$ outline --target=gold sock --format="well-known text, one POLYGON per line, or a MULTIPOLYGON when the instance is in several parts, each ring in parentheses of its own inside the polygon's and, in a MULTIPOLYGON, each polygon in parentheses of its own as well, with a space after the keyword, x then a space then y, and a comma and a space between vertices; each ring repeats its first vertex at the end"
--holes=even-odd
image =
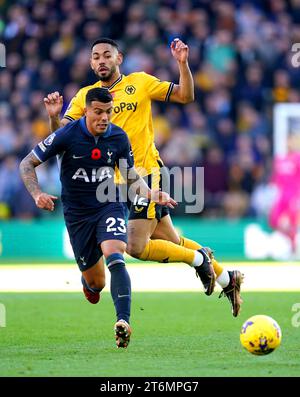
POLYGON ((212 260, 212 263, 216 277, 219 277, 223 271, 224 269, 225 268, 221 265, 220 264, 214 257, 212 260))
MULTIPOLYGON (((180 245, 186 248, 197 250, 202 248, 202 246, 196 242, 185 237, 181 236, 180 239, 180 245)), ((222 265, 221 266, 215 258, 212 259, 212 263, 214 270, 214 271, 217 277, 221 274, 224 269, 222 265)))
POLYGON ((168 263, 175 262, 182 262, 186 263, 190 265, 193 263, 195 256, 195 250, 190 249, 173 243, 165 240, 158 240, 149 240, 144 250, 139 259, 146 261, 146 260, 162 262, 168 263))
POLYGON ((184 247, 187 248, 195 250, 201 249, 202 247, 201 245, 194 241, 182 236, 180 236, 180 242, 179 244, 184 247))

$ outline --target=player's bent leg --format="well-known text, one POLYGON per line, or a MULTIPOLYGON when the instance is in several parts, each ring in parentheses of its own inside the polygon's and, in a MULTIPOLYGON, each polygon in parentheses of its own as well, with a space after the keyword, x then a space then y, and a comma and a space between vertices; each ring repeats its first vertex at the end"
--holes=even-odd
MULTIPOLYGON (((175 244, 179 244, 184 247, 194 250, 199 250, 204 248, 206 252, 209 256, 213 266, 216 277, 216 282, 226 291, 233 289, 233 279, 232 275, 241 273, 238 271, 229 271, 222 266, 215 258, 212 250, 208 247, 203 247, 198 243, 185 237, 178 235, 176 230, 173 225, 172 220, 169 213, 162 217, 151 237, 153 239, 162 239, 174 242, 175 244)), ((240 304, 242 303, 242 299, 240 297, 240 287, 241 283, 237 282, 238 287, 235 287, 234 292, 233 309, 233 313, 238 314, 240 310, 240 304)), ((196 275, 199 275, 203 284, 207 287, 205 289, 208 296, 211 292, 211 289, 209 287, 211 279, 207 279, 205 271, 202 276, 196 272, 196 275)))
MULTIPOLYGON (((161 239, 170 241, 174 243, 182 246, 189 249, 196 250, 203 248, 203 246, 198 243, 183 236, 179 236, 174 226, 171 218, 169 214, 163 216, 158 224, 151 237, 151 239, 161 239)), ((224 269, 212 255, 211 257, 212 264, 217 278, 221 275, 224 269)), ((208 248, 209 252, 213 251, 208 248)), ((228 283, 229 281, 229 275, 228 277, 228 283)), ((226 274, 228 272, 225 270, 226 274)))
MULTIPOLYGON (((171 219, 170 215, 165 215, 167 216, 162 217, 158 223, 154 231, 151 236, 151 239, 158 239, 170 241, 176 244, 180 245, 181 239, 174 226, 171 219)), ((188 248, 194 249, 196 250, 202 247, 198 244, 196 242, 197 246, 198 247, 185 247, 188 248)))
POLYGON ((124 254, 126 246, 126 242, 119 240, 108 240, 101 242, 101 249, 106 259, 106 264, 111 274, 111 282, 110 289, 116 312, 117 320, 114 329, 117 347, 127 348, 130 341, 131 329, 129 325, 131 304, 131 283, 129 275, 125 266, 124 254))
POLYGON ((140 219, 129 220, 128 228, 129 238, 129 246, 132 241, 141 241, 144 243, 139 245, 139 249, 133 250, 126 250, 129 254, 136 257, 141 260, 148 261, 155 261, 167 263, 176 262, 184 262, 195 268, 203 283, 206 295, 210 295, 213 291, 215 284, 215 275, 209 257, 204 249, 198 250, 191 250, 169 241, 157 239, 158 240, 148 240, 145 245, 145 236, 143 232, 147 231, 146 237, 147 236, 151 235, 151 229, 146 225, 150 225, 149 220, 140 219), (145 249, 142 251, 143 244, 145 249), (142 228, 145 223, 145 229, 142 228))
MULTIPOLYGON (((210 256, 210 250, 203 247, 199 244, 191 240, 180 238, 172 222, 171 218, 169 214, 162 217, 151 237, 153 240, 157 239, 161 239, 169 241, 175 244, 180 247, 180 251, 182 251, 181 247, 183 248, 187 248, 191 251, 197 251, 202 254, 203 258, 203 262, 198 264, 198 263, 195 264, 196 276, 200 278, 205 290, 206 295, 211 295, 214 289, 216 277, 215 272, 212 266, 212 260, 210 256), (183 241, 189 241, 190 243, 188 247, 184 246, 183 241)), ((191 265, 190 262, 182 261, 187 263, 191 265)))
POLYGON ((146 260, 162 262, 185 262, 192 265, 195 255, 195 251, 185 249, 169 241, 163 240, 150 240, 150 237, 156 226, 158 220, 140 219, 135 219, 133 220, 129 220, 128 225, 128 238, 127 253, 134 257, 142 260, 146 260))
POLYGON ((112 240, 108 240, 101 242, 100 246, 103 254, 106 259, 111 255, 117 253, 121 255, 123 255, 125 252, 126 248, 126 244, 124 241, 115 239, 110 239, 112 240))
POLYGON ((158 222, 156 219, 135 219, 130 221, 129 219, 127 229, 128 241, 127 245, 126 252, 133 257, 140 259, 140 257, 144 251, 147 244, 152 234, 155 229, 158 222))
POLYGON ((185 249, 171 242, 164 240, 149 240, 157 224, 157 219, 148 220, 150 219, 135 219, 133 220, 129 220, 128 225, 128 238, 127 253, 141 260, 146 260, 162 262, 181 262, 192 263, 195 255, 194 251, 185 249))
MULTIPOLYGON (((214 252, 208 247, 204 247, 208 250, 212 263, 217 279, 217 283, 218 282, 218 278, 224 271, 227 272, 223 267, 216 259, 212 254, 214 252)), ((180 237, 180 245, 181 245, 187 248, 194 249, 199 249, 203 248, 203 246, 196 242, 185 237, 181 236, 180 237)))
POLYGON ((105 273, 103 260, 101 257, 98 262, 93 266, 85 271, 82 272, 82 276, 81 280, 83 285, 83 291, 87 300, 91 303, 94 304, 98 303, 100 299, 100 294, 101 290, 105 287, 105 273))

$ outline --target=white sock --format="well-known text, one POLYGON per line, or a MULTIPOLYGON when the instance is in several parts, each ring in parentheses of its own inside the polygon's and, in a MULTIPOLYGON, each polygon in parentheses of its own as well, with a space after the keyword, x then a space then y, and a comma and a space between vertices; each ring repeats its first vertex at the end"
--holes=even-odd
POLYGON ((194 259, 191 265, 193 267, 197 267, 203 264, 204 260, 204 258, 202 254, 203 253, 201 253, 197 251, 195 251, 195 254, 194 259))
POLYGON ((216 278, 216 282, 223 288, 227 287, 229 285, 230 279, 229 274, 227 270, 223 269, 222 273, 216 278))

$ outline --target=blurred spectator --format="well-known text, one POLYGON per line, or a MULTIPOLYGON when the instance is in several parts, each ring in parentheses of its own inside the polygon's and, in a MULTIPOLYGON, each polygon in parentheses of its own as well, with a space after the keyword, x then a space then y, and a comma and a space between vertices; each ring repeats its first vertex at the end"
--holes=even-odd
POLYGON ((236 90, 236 97, 237 101, 249 101, 259 112, 263 107, 264 100, 266 96, 266 87, 264 86, 263 69, 262 65, 255 63, 251 63, 246 69, 245 73, 245 77, 240 76, 241 81, 237 83, 236 90))
POLYGON ((223 211, 224 209, 223 215, 225 218, 232 219, 238 219, 248 215, 249 201, 249 197, 245 192, 241 191, 235 191, 233 192, 229 192, 225 193, 223 203, 223 211))
POLYGON ((223 151, 227 159, 230 159, 234 153, 235 149, 236 138, 236 134, 235 127, 233 122, 230 118, 226 117, 222 118, 220 118, 217 122, 215 126, 215 141, 223 151))
POLYGON ((290 90, 290 83, 289 76, 287 72, 283 70, 276 70, 274 74, 274 80, 272 92, 272 98, 274 102, 287 102, 289 98, 290 90))
POLYGON ((220 203, 222 203, 225 193, 228 189, 228 168, 227 164, 225 160, 223 151, 217 146, 211 146, 207 151, 205 158, 203 162, 204 172, 205 205, 206 215, 222 215, 220 211, 220 203))
POLYGON ((0 166, 0 202, 1 206, 0 215, 0 219, 7 218, 11 215, 12 209, 16 200, 16 194, 21 185, 21 181, 19 176, 18 165, 17 159, 13 156, 7 156, 0 166))
POLYGON ((264 114, 258 112, 249 102, 239 103, 237 111, 238 112, 237 119, 237 127, 239 132, 249 135, 249 137, 253 139, 258 136, 263 135, 269 135, 269 127, 268 123, 264 114))
POLYGON ((233 42, 233 37, 231 32, 225 29, 221 29, 216 31, 214 35, 208 43, 207 46, 207 50, 205 58, 210 65, 216 70, 223 73, 229 70, 235 58, 235 52, 233 42))

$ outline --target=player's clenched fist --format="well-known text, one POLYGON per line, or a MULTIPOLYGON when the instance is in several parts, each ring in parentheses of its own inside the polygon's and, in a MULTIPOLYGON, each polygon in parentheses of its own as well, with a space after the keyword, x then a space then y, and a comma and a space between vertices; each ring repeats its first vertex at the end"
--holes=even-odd
POLYGON ((53 211, 54 209, 54 201, 52 200, 57 200, 57 197, 46 193, 39 193, 35 198, 35 202, 37 207, 41 209, 44 209, 49 211, 53 211))
POLYGON ((63 106, 63 96, 60 95, 58 91, 56 91, 56 92, 48 94, 47 97, 44 98, 44 103, 49 116, 51 117, 55 116, 59 116, 63 106))

